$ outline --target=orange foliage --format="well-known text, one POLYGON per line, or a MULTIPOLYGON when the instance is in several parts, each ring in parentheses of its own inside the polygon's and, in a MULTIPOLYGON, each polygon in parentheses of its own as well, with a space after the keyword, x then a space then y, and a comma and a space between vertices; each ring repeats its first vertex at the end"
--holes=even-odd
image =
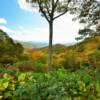
POLYGON ((36 49, 32 49, 28 51, 29 56, 31 56, 34 61, 41 59, 44 55, 45 54, 41 51, 35 50, 36 49))

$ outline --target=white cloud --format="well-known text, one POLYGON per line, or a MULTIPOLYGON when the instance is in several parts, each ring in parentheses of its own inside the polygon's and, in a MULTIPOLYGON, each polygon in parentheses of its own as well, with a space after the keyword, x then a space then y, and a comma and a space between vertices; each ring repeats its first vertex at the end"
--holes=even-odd
POLYGON ((19 30, 13 30, 13 29, 8 28, 5 26, 4 25, 0 25, 0 29, 2 29, 3 31, 7 32, 8 35, 14 39, 14 40, 20 40, 20 41, 36 41, 36 42, 40 42, 41 41, 41 42, 45 42, 48 41, 48 34, 45 34, 45 33, 49 33, 47 32, 48 30, 45 29, 43 28, 42 30, 41 28, 35 28, 31 30, 28 30, 28 29, 19 29, 19 30), (43 34, 44 33, 44 34, 43 34))
MULTIPOLYGON (((68 14, 69 15, 65 15, 61 17, 54 21, 54 30, 53 39, 53 43, 62 43, 75 42, 75 37, 76 37, 79 35, 77 34, 80 27, 80 24, 77 22, 72 22, 72 16, 68 14)), ((2 29, 10 35, 10 37, 11 37, 16 40, 26 41, 30 41, 43 42, 48 42, 49 38, 49 34, 48 25, 45 27, 33 27, 35 28, 28 30, 30 29, 25 28, 22 26, 18 26, 18 29, 15 30, 7 28, 6 26, 2 25, 0 25, 1 30, 2 29)))
MULTIPOLYGON (((63 16, 54 21, 54 33, 53 38, 54 42, 58 42, 56 43, 61 42, 59 43, 68 42, 75 42, 75 37, 76 37, 79 35, 77 34, 80 27, 80 24, 77 22, 72 22, 72 16, 69 14, 67 14, 63 16)), ((27 32, 26 35, 22 36, 23 38, 23 40, 27 40, 30 39, 28 40, 43 41, 48 41, 49 34, 47 33, 49 33, 48 26, 46 27, 40 27, 32 29, 31 32, 27 32)), ((32 7, 29 3, 26 3, 26 0, 18 0, 18 2, 21 8, 28 11, 34 11, 32 7)))
POLYGON ((29 3, 25 1, 27 0, 18 0, 18 3, 21 9, 28 11, 32 11, 37 12, 37 9, 32 7, 33 6, 29 3))
POLYGON ((6 27, 7 26, 0 25, 0 29, 1 29, 6 32, 9 33, 14 33, 15 31, 6 27))
POLYGON ((54 26, 54 41, 57 42, 62 42, 60 43, 65 42, 75 42, 75 37, 79 36, 78 35, 78 31, 80 27, 81 28, 80 24, 77 22, 79 21, 73 22, 72 19, 74 17, 69 14, 67 14, 61 17, 56 20, 55 19, 54 26))
POLYGON ((7 22, 4 18, 0 18, 0 24, 7 24, 7 22))

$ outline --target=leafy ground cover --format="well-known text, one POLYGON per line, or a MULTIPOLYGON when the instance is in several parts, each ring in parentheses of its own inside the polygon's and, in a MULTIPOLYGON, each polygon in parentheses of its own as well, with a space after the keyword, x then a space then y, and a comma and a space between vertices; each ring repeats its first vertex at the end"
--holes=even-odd
POLYGON ((1 71, 0 78, 0 100, 100 100, 100 82, 99 77, 98 79, 94 73, 95 80, 92 76, 91 76, 88 74, 87 69, 78 70, 75 72, 70 72, 64 69, 59 69, 59 70, 48 72, 50 73, 33 73, 29 72, 25 73, 15 72, 17 73, 9 72, 1 71))

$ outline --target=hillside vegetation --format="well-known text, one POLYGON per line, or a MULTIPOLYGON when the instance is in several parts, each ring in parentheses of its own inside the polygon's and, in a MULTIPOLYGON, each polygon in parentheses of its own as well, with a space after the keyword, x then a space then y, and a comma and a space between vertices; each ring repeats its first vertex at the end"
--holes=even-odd
POLYGON ((47 67, 48 47, 41 48, 35 49, 24 49, 22 45, 19 43, 17 43, 12 39, 4 32, 0 30, 0 78, 0 100, 99 100, 100 98, 100 36, 96 36, 95 38, 86 39, 85 41, 78 43, 72 46, 66 46, 61 44, 57 44, 53 46, 53 66, 52 71, 48 72, 47 67))
MULTIPOLYGON (((80 42, 79 42, 76 44, 72 46, 66 46, 61 44, 57 44, 53 46, 53 68, 65 67, 67 66, 67 68, 65 69, 70 69, 72 65, 74 68, 75 66, 75 65, 79 68, 81 68, 83 65, 88 66, 92 66, 89 68, 95 68, 96 66, 100 66, 100 36, 97 36, 93 38, 89 38, 84 41, 80 42), (66 61, 68 61, 68 59, 69 59, 70 59, 70 63, 66 61), (93 64, 97 63, 96 64, 96 65, 93 64), (70 65, 68 66, 67 64, 68 64, 70 65), (71 61, 72 59, 72 63, 71 61)), ((44 57, 45 61, 47 59, 48 47, 43 47, 45 48, 35 49, 31 49, 27 51, 26 51, 29 55, 30 56, 34 59, 37 59, 35 58, 43 60, 44 57)), ((46 64, 47 63, 46 61, 42 62, 46 64)), ((78 69, 76 68, 75 68, 76 70, 78 69)), ((41 60, 40 62, 42 63, 41 60)))

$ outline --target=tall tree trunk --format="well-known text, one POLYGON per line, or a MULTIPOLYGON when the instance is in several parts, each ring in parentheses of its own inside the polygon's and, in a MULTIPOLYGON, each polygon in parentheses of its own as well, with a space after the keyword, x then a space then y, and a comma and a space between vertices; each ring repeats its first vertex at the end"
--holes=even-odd
POLYGON ((52 47, 53 35, 53 21, 50 21, 49 26, 49 42, 48 55, 48 70, 49 72, 52 68, 52 47))

